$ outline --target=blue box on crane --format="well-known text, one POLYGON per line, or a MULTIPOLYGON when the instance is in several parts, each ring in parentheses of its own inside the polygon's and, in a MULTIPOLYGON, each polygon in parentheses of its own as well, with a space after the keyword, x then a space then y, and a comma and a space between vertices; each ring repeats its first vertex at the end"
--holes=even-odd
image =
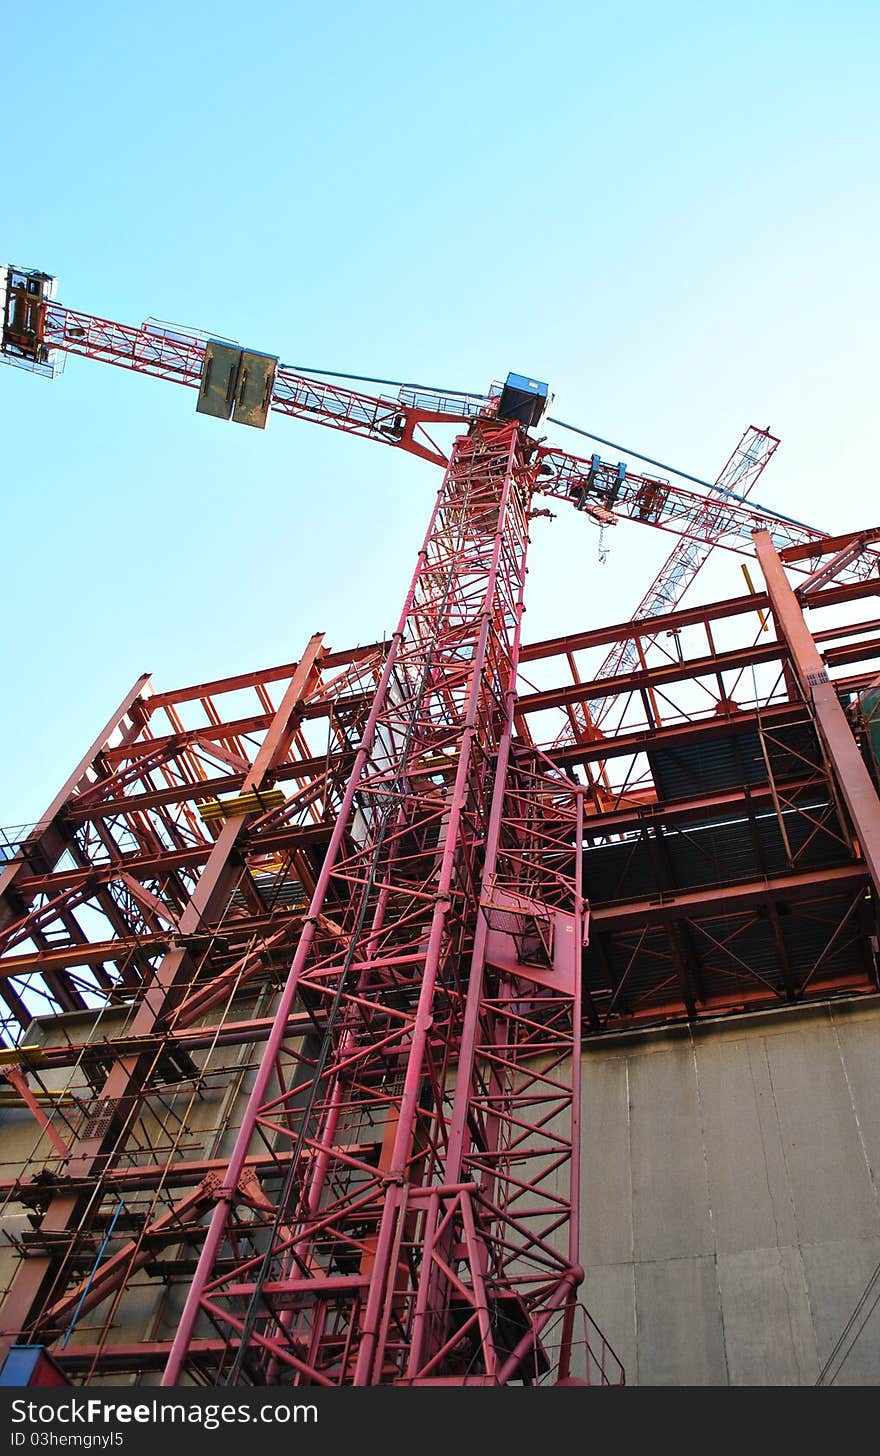
POLYGON ((26 1387, 31 1386, 55 1387, 71 1385, 70 1380, 45 1347, 38 1344, 13 1344, 0 1368, 0 1386, 26 1387))
POLYGON ((550 399, 547 384, 512 372, 508 376, 500 397, 498 408, 498 418, 520 421, 526 428, 532 428, 539 423, 549 405, 550 399))

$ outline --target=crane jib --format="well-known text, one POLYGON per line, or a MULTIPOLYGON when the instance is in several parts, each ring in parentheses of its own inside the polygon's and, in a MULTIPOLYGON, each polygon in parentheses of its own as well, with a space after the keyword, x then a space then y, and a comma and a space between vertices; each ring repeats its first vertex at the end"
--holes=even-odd
MULTIPOLYGON (((376 397, 338 382, 343 376, 316 377, 298 373, 280 363, 278 357, 227 340, 155 323, 128 326, 66 308, 55 301, 56 279, 40 270, 0 265, 0 361, 52 377, 58 355, 73 353, 197 389, 197 413, 264 429, 270 409, 397 447, 446 468, 447 454, 428 433, 428 424, 472 425, 477 418, 495 417, 518 422, 525 436, 546 418, 552 397, 545 382, 512 372, 485 397, 440 393, 402 386, 396 398, 376 397)), ((726 488, 713 495, 662 478, 631 473, 623 460, 610 465, 595 455, 585 460, 542 441, 532 441, 540 461, 536 491, 567 502, 602 527, 627 519, 666 531, 687 542, 753 554, 753 532, 766 528, 778 550, 801 548, 827 540, 827 533, 750 503, 726 488)), ((861 577, 877 568, 877 554, 862 546, 855 569, 861 577)))

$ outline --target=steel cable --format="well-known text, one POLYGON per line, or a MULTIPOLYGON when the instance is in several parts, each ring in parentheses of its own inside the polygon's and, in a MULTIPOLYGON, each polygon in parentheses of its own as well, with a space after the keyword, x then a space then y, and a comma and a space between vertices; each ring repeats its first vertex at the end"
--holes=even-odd
POLYGON ((798 519, 784 514, 776 509, 740 495, 718 484, 678 469, 667 464, 554 417, 548 417, 547 422, 559 426, 583 437, 666 471, 680 478, 691 482, 746 506, 758 512, 765 511, 777 519, 810 531, 815 531, 820 529, 798 519))
MULTIPOLYGON (((824 1366, 823 1366, 814 1385, 819 1386, 824 1385, 826 1377, 872 1290, 880 1278, 880 1263, 878 1263, 824 1366)), ((852 1338, 834 1374, 828 1383, 833 1384, 836 1379, 880 1300, 880 1288, 873 1301, 852 1338)))

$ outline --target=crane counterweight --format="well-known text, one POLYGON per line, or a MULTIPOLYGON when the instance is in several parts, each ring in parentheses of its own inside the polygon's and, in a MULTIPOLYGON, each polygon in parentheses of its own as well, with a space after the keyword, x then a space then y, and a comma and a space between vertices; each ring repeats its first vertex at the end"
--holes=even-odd
POLYGON ((14 265, 1 265, 0 270, 0 311, 2 315, 2 336, 0 340, 0 357, 6 362, 52 378, 55 371, 52 353, 44 341, 46 307, 55 298, 56 278, 38 270, 21 268, 14 265))

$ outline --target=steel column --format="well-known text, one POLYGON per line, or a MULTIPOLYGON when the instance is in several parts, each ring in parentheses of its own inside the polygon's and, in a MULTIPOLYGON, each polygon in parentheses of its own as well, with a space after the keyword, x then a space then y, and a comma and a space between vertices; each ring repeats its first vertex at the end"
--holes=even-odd
POLYGON ((853 823, 876 892, 880 895, 880 800, 854 737, 845 713, 808 627, 796 595, 788 582, 783 565, 767 531, 759 530, 754 533, 757 554, 766 583, 774 616, 787 646, 805 701, 812 706, 816 722, 853 823))

